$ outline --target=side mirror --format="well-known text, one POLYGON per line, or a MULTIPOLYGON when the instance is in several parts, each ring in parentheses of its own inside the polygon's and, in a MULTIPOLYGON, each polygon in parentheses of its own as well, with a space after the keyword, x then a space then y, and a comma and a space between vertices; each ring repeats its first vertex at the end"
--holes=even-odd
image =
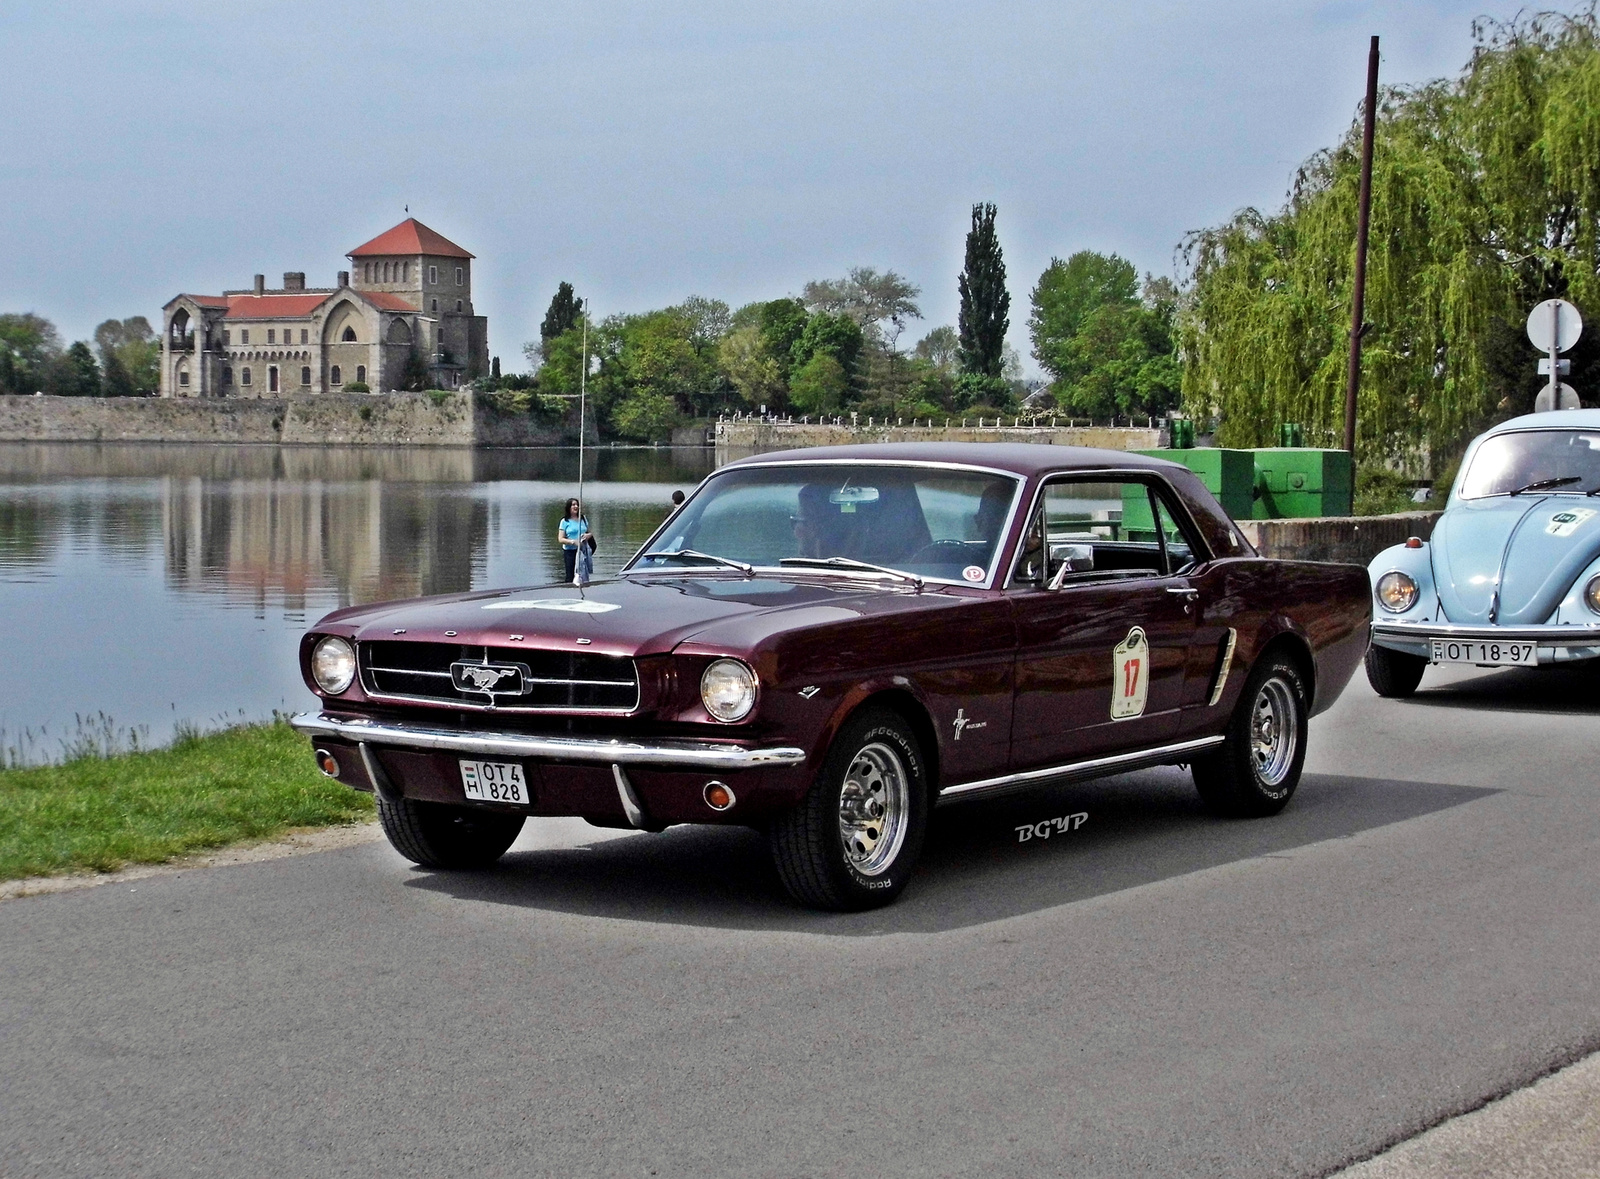
POLYGON ((1049 582, 1049 589, 1059 590, 1070 573, 1092 571, 1094 567, 1093 546, 1080 544, 1062 544, 1051 547, 1051 559, 1058 564, 1058 569, 1049 582))

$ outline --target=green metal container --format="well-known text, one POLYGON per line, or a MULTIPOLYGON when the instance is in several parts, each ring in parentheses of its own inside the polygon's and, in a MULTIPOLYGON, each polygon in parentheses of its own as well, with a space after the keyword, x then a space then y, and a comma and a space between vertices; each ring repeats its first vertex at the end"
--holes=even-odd
POLYGON ((1192 419, 1182 418, 1174 418, 1169 420, 1169 428, 1170 446, 1174 449, 1192 449, 1195 444, 1195 425, 1192 419))
MULTIPOLYGON (((1175 449, 1142 450, 1135 453, 1179 463, 1187 467, 1198 476, 1203 484, 1219 501, 1233 519, 1251 519, 1256 472, 1253 451, 1222 448, 1175 449)), ((1147 507, 1143 509, 1142 523, 1146 530, 1152 528, 1147 507)))
POLYGON ((1260 448, 1254 451, 1254 499, 1252 517, 1256 519, 1297 518, 1351 515, 1353 480, 1351 456, 1347 451, 1297 447, 1260 448))

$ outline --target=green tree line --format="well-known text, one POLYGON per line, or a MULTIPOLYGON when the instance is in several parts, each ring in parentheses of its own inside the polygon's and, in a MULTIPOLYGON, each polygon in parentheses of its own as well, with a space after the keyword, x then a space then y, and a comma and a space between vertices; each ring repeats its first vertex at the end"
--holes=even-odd
POLYGON ((720 299, 692 296, 668 308, 589 319, 571 283, 561 282, 541 325, 540 337, 523 348, 532 373, 494 376, 478 384, 514 397, 532 413, 558 413, 579 393, 585 355, 590 359, 586 388, 592 414, 607 431, 624 438, 661 441, 684 420, 758 410, 800 417, 925 418, 995 415, 1016 409, 1024 390, 1018 357, 1003 348, 1009 306, 993 205, 973 207, 965 268, 958 278, 962 325, 934 327, 907 349, 901 342, 912 322, 922 319, 919 288, 895 271, 855 266, 842 277, 809 281, 798 294, 731 307, 720 299))
POLYGON ((0 313, 0 394, 79 396, 151 396, 159 390, 160 339, 142 315, 123 320, 107 319, 95 329, 93 346, 82 340, 63 347, 59 331, 49 320, 32 313, 0 313))

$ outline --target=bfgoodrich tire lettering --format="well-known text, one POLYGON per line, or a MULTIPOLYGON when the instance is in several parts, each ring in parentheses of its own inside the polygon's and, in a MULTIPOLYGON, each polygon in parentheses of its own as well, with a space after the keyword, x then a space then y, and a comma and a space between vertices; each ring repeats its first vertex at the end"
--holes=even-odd
POLYGON ((1225 744, 1217 751, 1193 762, 1193 780, 1204 804, 1216 814, 1232 817, 1259 817, 1278 813, 1286 806, 1298 785, 1306 750, 1308 693, 1302 675, 1292 660, 1271 654, 1253 669, 1227 729, 1225 744))
POLYGON ((1365 659, 1365 669, 1370 684, 1380 696, 1392 698, 1408 698, 1417 688, 1429 661, 1422 657, 1374 645, 1369 647, 1365 659))
POLYGON ((904 719, 889 710, 872 709, 851 719, 835 739, 816 782, 803 800, 771 826, 768 840, 775 868, 789 894, 810 907, 843 911, 867 909, 890 903, 904 888, 919 856, 926 829, 929 801, 925 766, 918 743, 904 719))
POLYGON ((381 825, 389 841, 400 854, 422 866, 439 869, 465 869, 485 867, 497 861, 516 839, 524 823, 524 816, 471 807, 426 802, 405 798, 391 803, 379 796, 377 803, 381 825))

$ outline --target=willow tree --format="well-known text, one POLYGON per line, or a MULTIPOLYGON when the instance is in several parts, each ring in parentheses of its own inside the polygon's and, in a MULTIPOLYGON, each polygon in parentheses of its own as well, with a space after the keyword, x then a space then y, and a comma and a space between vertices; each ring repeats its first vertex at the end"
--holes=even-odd
MULTIPOLYGON (((1531 347, 1516 343, 1527 308, 1540 299, 1560 294, 1575 301, 1592 320, 1600 309, 1600 32, 1592 6, 1577 15, 1539 14, 1504 23, 1476 22, 1472 59, 1458 77, 1381 92, 1376 130, 1358 443, 1364 456, 1400 456, 1424 444, 1448 450, 1497 412, 1530 408, 1535 385, 1531 347), (1525 378, 1506 371, 1508 349, 1526 368, 1525 378)), ((1270 216, 1248 208, 1224 225, 1192 234, 1182 243, 1191 281, 1182 322, 1185 400, 1193 412, 1218 414, 1221 443, 1256 446, 1274 438, 1278 421, 1301 421, 1310 441, 1337 446, 1342 426, 1357 213, 1361 128, 1358 116, 1339 144, 1312 157, 1299 169, 1285 208, 1270 216)))

